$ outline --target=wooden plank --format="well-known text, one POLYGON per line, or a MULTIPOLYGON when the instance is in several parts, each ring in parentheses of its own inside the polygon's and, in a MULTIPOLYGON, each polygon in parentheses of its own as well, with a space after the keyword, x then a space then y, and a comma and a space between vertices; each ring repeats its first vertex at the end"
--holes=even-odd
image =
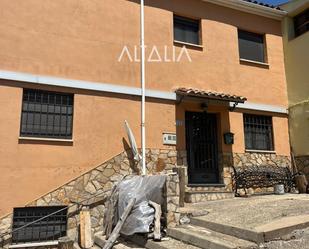
POLYGON ((112 190, 111 195, 108 201, 107 200, 106 211, 104 215, 104 224, 103 222, 104 227, 103 230, 106 236, 106 239, 108 239, 112 231, 114 225, 115 219, 115 213, 116 207, 118 203, 118 189, 117 185, 115 185, 112 190))
POLYGON ((149 205, 151 206, 155 209, 154 226, 154 240, 156 240, 160 241, 161 239, 161 223, 160 221, 162 213, 161 207, 162 206, 154 202, 150 201, 149 200, 149 205))
POLYGON ((80 239, 81 247, 84 248, 88 248, 92 247, 94 243, 93 242, 91 227, 91 221, 90 210, 87 208, 83 208, 81 212, 80 213, 80 239))
POLYGON ((128 204, 114 229, 106 243, 103 249, 110 249, 116 241, 120 235, 120 231, 125 221, 133 208, 136 201, 135 197, 134 199, 131 199, 128 204))

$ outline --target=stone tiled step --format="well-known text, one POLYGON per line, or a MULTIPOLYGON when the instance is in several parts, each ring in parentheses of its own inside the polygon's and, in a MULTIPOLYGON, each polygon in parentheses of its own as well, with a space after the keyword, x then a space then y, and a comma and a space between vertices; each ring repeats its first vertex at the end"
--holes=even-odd
POLYGON ((174 228, 168 229, 168 235, 178 240, 180 240, 195 246, 206 249, 247 249, 256 248, 257 245, 255 243, 244 240, 228 235, 220 233, 204 228, 196 226, 188 225, 184 225, 174 228))
POLYGON ((180 240, 175 239, 170 237, 168 237, 161 241, 156 241, 150 240, 152 239, 147 240, 143 237, 138 235, 133 235, 135 236, 130 236, 129 239, 133 241, 136 245, 137 244, 143 248, 152 249, 199 249, 202 247, 198 247, 187 243, 185 243, 180 240))
POLYGON ((223 224, 207 219, 207 216, 193 217, 190 218, 190 224, 199 227, 222 233, 242 239, 252 241, 257 243, 261 243, 277 239, 290 233, 296 230, 308 228, 309 226, 309 215, 300 215, 298 216, 294 216, 278 218, 271 222, 251 228, 238 227, 234 225, 223 224))
MULTIPOLYGON (((124 238, 119 238, 115 244, 113 246, 114 249, 142 249, 145 247, 141 247, 131 241, 123 239, 124 238)), ((95 235, 94 241, 95 245, 90 249, 100 249, 104 247, 105 243, 105 237, 98 233, 98 234, 95 235)))
POLYGON ((209 191, 198 191, 194 190, 192 191, 186 191, 185 194, 185 202, 189 203, 193 203, 209 201, 218 200, 229 199, 234 198, 234 194, 233 192, 225 191, 215 191, 217 192, 209 191))
POLYGON ((186 187, 186 191, 197 191, 214 192, 221 192, 226 191, 226 186, 223 184, 213 184, 209 185, 187 185, 186 187))

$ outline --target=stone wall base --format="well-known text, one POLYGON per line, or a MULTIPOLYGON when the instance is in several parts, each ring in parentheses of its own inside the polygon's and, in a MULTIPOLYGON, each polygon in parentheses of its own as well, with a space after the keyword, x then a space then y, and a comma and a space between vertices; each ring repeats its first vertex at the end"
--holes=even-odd
MULTIPOLYGON (((185 191, 191 191, 222 192, 222 190, 232 193, 233 189, 233 183, 232 179, 233 167, 241 167, 255 165, 274 165, 288 167, 290 166, 290 158, 287 156, 282 156, 273 154, 257 153, 224 153, 219 156, 219 167, 220 177, 222 186, 218 187, 212 186, 188 187, 188 180, 186 151, 177 151, 173 149, 168 150, 164 149, 147 149, 146 154, 147 169, 149 174, 168 174, 165 195, 166 199, 165 214, 167 226, 174 226, 179 224, 180 215, 179 211, 180 193, 184 196, 185 191), (179 177, 177 173, 172 173, 175 167, 185 168, 185 172, 181 179, 181 189, 180 191, 179 177)), ((103 223, 105 208, 105 202, 110 195, 110 191, 114 185, 126 176, 140 173, 139 166, 133 161, 131 151, 125 151, 86 173, 26 205, 29 206, 70 205, 87 201, 92 203, 90 210, 91 214, 92 232, 94 233, 103 230, 103 223), (100 196, 94 196, 101 192, 100 196)), ((72 205, 68 210, 68 222, 67 235, 75 241, 78 241, 79 213, 83 205, 72 205)), ((0 219, 0 234, 11 231, 12 219, 12 213, 0 219)), ((297 158, 301 169, 305 172, 309 174, 308 157, 297 158)), ((265 192, 273 192, 273 188, 265 188, 263 189, 249 189, 247 193, 251 194, 265 192)), ((10 236, 6 236, 7 244, 2 248, 6 248, 10 241, 10 236)), ((204 200, 210 200, 207 195, 204 200)))
MULTIPOLYGON (((139 174, 139 166, 133 161, 131 151, 125 151, 86 173, 43 196, 27 204, 26 206, 39 206, 66 205, 70 206, 68 210, 68 219, 67 236, 73 240, 78 242, 79 213, 83 205, 71 205, 77 203, 87 204, 92 203, 90 207, 92 231, 94 233, 103 230, 103 223, 105 208, 105 200, 109 197, 112 187, 128 175, 135 175, 139 174), (95 196, 99 193, 102 193, 98 196, 95 196)), ((172 169, 176 166, 178 160, 182 160, 181 157, 179 159, 175 150, 147 149, 146 153, 147 159, 146 158, 148 174, 164 174, 168 172, 172 173, 172 169)), ((179 218, 177 212, 179 201, 179 179, 176 173, 167 176, 166 199, 166 216, 167 224, 178 225, 179 218)), ((12 227, 12 213, 0 219, 0 235, 11 231, 12 227)), ((11 235, 8 235, 3 239, 7 242, 1 247, 6 248, 10 242, 11 235)))

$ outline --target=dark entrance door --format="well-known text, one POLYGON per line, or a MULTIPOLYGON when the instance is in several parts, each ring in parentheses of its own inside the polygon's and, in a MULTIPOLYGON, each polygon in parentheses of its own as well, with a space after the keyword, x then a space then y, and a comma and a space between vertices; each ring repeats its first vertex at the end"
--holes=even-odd
POLYGON ((218 151, 217 128, 217 120, 215 114, 211 114, 204 112, 186 112, 186 144, 188 164, 188 178, 189 184, 198 184, 219 183, 218 158, 218 151))

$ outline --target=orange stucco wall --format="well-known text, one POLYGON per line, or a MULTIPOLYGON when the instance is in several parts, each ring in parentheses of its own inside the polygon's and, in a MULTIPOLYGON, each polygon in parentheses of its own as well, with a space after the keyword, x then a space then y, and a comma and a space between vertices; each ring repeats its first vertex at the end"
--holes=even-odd
MULTIPOLYGON (((1 174, 0 187, 1 196, 0 201, 0 214, 9 211, 11 207, 22 205, 76 177, 119 153, 125 149, 124 139, 128 142, 124 127, 124 119, 128 121, 140 146, 140 102, 135 98, 123 98, 111 95, 99 95, 89 92, 74 91, 74 109, 73 144, 69 143, 19 140, 20 118, 22 98, 22 89, 19 84, 9 83, 15 86, 0 85, 0 117, 0 170, 1 174)), ((151 148, 169 148, 162 145, 162 132, 175 132, 175 112, 173 103, 167 103, 147 102, 147 146, 151 148)), ((43 89, 54 90, 62 90, 44 87, 43 89)))
MULTIPOLYGON (((123 47, 127 46, 132 55, 134 46, 139 44, 139 6, 137 1, 119 0, 26 0, 0 0, 0 70, 6 70, 116 84, 139 87, 140 83, 139 63, 131 63, 127 59, 117 62, 123 47)), ((246 96, 250 102, 283 106, 287 106, 287 102, 280 21, 273 20, 195 0, 147 0, 145 11, 146 44, 151 48, 155 44, 162 55, 166 45, 170 54, 173 44, 173 12, 202 19, 202 34, 203 48, 188 48, 192 61, 153 63, 146 63, 146 76, 147 88, 172 92, 177 86, 186 86, 246 96), (255 32, 266 33, 267 52, 269 68, 239 63, 237 32, 237 27, 255 32)), ((0 215, 9 211, 12 207, 22 205, 92 168, 120 152, 124 149, 122 140, 125 135, 123 124, 124 119, 128 120, 139 144, 140 138, 140 103, 138 98, 60 88, 43 87, 42 89, 75 92, 74 106, 73 143, 35 142, 18 140, 20 122, 22 87, 39 87, 23 83, 0 81, 0 194, 0 215)), ((186 109, 198 109, 197 106, 176 106, 170 102, 147 100, 147 147, 165 148, 162 144, 162 132, 176 132, 175 119, 182 119, 186 109)), ((236 134, 234 151, 244 152, 242 114, 237 112, 230 113, 224 107, 211 107, 220 117, 220 134, 230 130, 236 134)), ((274 117, 275 141, 277 153, 287 155, 289 149, 286 117, 274 117)), ((179 148, 185 148, 184 127, 177 127, 178 141, 179 148)), ((222 151, 231 151, 230 147, 221 141, 222 151)), ((180 47, 176 47, 176 53, 180 52, 180 47)))
POLYGON ((289 136, 288 133, 288 120, 286 115, 280 115, 273 113, 268 113, 256 111, 241 110, 241 111, 230 112, 229 115, 230 120, 231 130, 235 135, 235 139, 233 147, 233 152, 238 153, 243 153, 245 146, 244 130, 243 119, 243 113, 266 115, 272 116, 273 126, 274 151, 279 155, 290 156, 289 136))
MULTIPOLYGON (((290 152, 288 130, 288 121, 286 115, 280 115, 273 113, 267 113, 258 111, 240 110, 229 112, 226 106, 218 105, 208 106, 207 111, 209 113, 213 113, 217 115, 218 137, 219 151, 224 153, 228 152, 241 153, 245 153, 245 139, 244 134, 243 113, 253 114, 268 115, 273 116, 273 127, 274 147, 276 154, 280 155, 289 156, 290 152), (234 145, 226 145, 224 142, 223 133, 230 132, 234 133, 234 145)), ((176 127, 177 133, 177 146, 179 150, 183 150, 186 148, 185 139, 185 111, 195 111, 199 112, 202 111, 199 103, 182 103, 176 106, 176 118, 180 124, 176 127)))
MULTIPOLYGON (((63 1, 47 0, 43 2, 38 0, 17 1, 1 0, 0 31, 1 37, 0 41, 1 55, 0 68, 3 69, 41 74, 135 86, 139 86, 139 63, 130 63, 126 56, 122 62, 117 61, 125 45, 133 55, 135 45, 139 46, 139 5, 134 1, 121 0, 85 1, 67 0, 63 1)), ((204 2, 197 0, 188 1, 184 0, 148 0, 145 12, 145 37, 148 47, 146 55, 150 54, 152 46, 156 45, 162 56, 164 51, 164 46, 168 46, 169 54, 173 45, 173 12, 202 19, 202 41, 203 49, 197 49, 189 48, 189 53, 192 59, 192 64, 185 59, 180 63, 147 63, 147 87, 169 91, 178 86, 193 86, 198 88, 216 90, 246 96, 249 101, 253 102, 286 106, 287 102, 282 42, 280 21, 273 20, 204 2), (237 27, 255 32, 266 34, 267 50, 269 69, 256 66, 240 64, 238 52, 237 27)), ((179 46, 175 54, 179 54, 179 46)))

